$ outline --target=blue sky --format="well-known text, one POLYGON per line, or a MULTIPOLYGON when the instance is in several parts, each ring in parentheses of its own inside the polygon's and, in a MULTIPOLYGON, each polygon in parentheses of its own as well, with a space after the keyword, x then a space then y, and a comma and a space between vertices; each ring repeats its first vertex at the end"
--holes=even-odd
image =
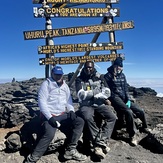
MULTIPOLYGON (((163 45, 162 47, 163 39, 163 21, 162 17, 163 11, 163 0, 156 0, 158 1, 150 0, 151 1, 143 0, 139 1, 135 0, 120 0, 119 4, 113 4, 112 7, 116 8, 120 8, 120 17, 115 17, 113 22, 134 21, 135 28, 126 30, 115 31, 115 37, 117 42, 123 41, 124 49, 116 51, 119 53, 125 53, 124 70, 127 78, 163 78, 162 69, 163 71, 163 45)), ((45 39, 28 40, 24 40, 23 31, 41 30, 45 29, 45 18, 34 18, 33 13, 33 7, 41 7, 41 5, 33 4, 31 0, 15 0, 13 1, 1 1, 0 20, 1 24, 0 28, 1 42, 1 54, 0 75, 0 79, 11 79, 14 77, 17 79, 28 79, 34 77, 40 78, 45 77, 45 66, 39 66, 39 58, 44 58, 45 54, 38 54, 37 47, 41 45, 45 45, 45 39)), ((58 28, 62 28, 95 25, 100 24, 103 18, 52 18, 52 23, 53 29, 58 28)), ((86 43, 90 43, 94 35, 95 34, 90 34, 84 35, 73 36, 54 38, 54 44, 63 44, 86 43)), ((97 70, 102 73, 106 73, 106 69, 111 65, 111 62, 97 62, 97 70)), ((75 71, 79 64, 72 64, 70 65, 62 65, 65 74, 75 71)), ((103 32, 100 36, 97 42, 109 42, 109 36, 108 32, 103 32)), ((62 53, 56 54, 56 57, 84 55, 84 51, 79 53, 62 53)), ((79 7, 105 7, 105 4, 96 4, 94 5, 82 5, 79 7)), ((109 54, 110 51, 99 52, 97 51, 90 54, 109 54)))

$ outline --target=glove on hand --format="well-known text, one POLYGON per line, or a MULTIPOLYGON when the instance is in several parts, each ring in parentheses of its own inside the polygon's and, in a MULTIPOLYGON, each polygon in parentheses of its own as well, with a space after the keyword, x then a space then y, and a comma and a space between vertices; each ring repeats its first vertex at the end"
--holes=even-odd
POLYGON ((56 121, 54 117, 51 117, 48 121, 51 126, 55 128, 59 128, 61 124, 57 121, 56 121))
POLYGON ((93 88, 93 94, 95 97, 95 95, 100 93, 102 91, 97 87, 96 86, 94 90, 93 88))
POLYGON ((111 93, 110 89, 105 87, 103 88, 102 89, 102 94, 106 96, 108 99, 110 97, 111 93))
POLYGON ((74 120, 78 117, 77 116, 74 111, 70 111, 69 113, 68 111, 68 118, 72 119, 70 120, 74 120))
POLYGON ((131 106, 131 101, 129 99, 126 104, 126 105, 129 109, 131 106))
POLYGON ((84 89, 81 89, 81 91, 80 89, 77 95, 77 96, 79 100, 80 101, 84 100, 86 97, 84 89))
POLYGON ((95 95, 94 98, 99 99, 97 98, 102 99, 107 99, 107 95, 106 97, 103 93, 99 93, 95 95))
POLYGON ((83 100, 92 98, 93 94, 92 90, 86 91, 83 90, 85 89, 80 89, 77 95, 77 96, 79 100, 80 103, 82 100, 83 100))

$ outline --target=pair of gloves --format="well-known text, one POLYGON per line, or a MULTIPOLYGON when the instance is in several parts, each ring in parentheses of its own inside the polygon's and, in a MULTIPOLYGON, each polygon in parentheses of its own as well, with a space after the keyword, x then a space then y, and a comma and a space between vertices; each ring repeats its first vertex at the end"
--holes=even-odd
POLYGON ((104 88, 101 89, 103 90, 99 90, 101 91, 96 94, 94 94, 94 104, 95 106, 99 106, 105 104, 106 105, 110 105, 110 101, 107 99, 109 98, 111 93, 109 88, 104 87, 104 88))
POLYGON ((79 100, 80 103, 82 100, 91 99, 94 95, 94 98, 108 99, 109 98, 111 93, 110 94, 110 89, 105 87, 106 88, 102 88, 102 92, 99 88, 95 88, 94 90, 85 91, 84 89, 79 90, 78 94, 77 95, 77 96, 79 100))
POLYGON ((107 99, 110 97, 111 93, 109 88, 104 87, 103 89, 102 87, 102 91, 97 93, 94 93, 94 98, 107 99))
MULTIPOLYGON (((58 128, 62 125, 57 121, 56 121, 55 117, 51 117, 48 121, 51 126, 55 128, 58 128)), ((75 120, 77 117, 74 111, 70 111, 67 116, 69 118, 72 120, 75 120)))

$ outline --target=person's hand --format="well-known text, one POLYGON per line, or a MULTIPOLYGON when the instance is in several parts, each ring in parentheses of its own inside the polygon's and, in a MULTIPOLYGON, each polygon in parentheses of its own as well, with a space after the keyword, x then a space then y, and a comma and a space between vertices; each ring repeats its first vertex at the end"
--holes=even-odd
POLYGON ((70 111, 69 113, 68 111, 68 118, 72 119, 70 120, 74 120, 78 117, 77 116, 74 111, 70 111))
POLYGON ((129 99, 126 104, 126 105, 129 109, 131 106, 131 101, 129 99))
POLYGON ((51 117, 48 121, 51 126, 55 128, 59 128, 61 124, 57 121, 56 121, 54 117, 51 117))
POLYGON ((106 99, 108 100, 105 100, 105 105, 111 105, 111 104, 110 100, 106 99))

